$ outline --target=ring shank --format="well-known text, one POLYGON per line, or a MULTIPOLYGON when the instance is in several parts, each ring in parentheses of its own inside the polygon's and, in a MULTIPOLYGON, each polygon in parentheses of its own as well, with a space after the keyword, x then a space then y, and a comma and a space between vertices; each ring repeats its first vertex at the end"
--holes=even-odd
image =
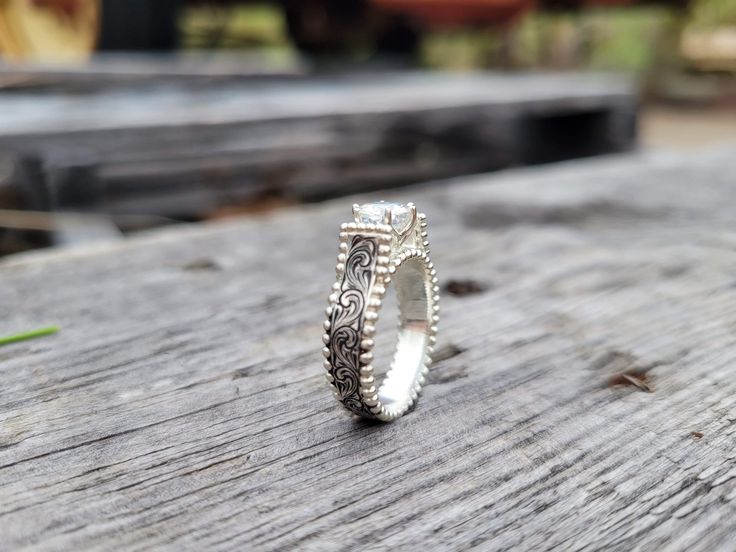
POLYGON ((412 406, 420 391, 427 373, 436 332, 438 291, 436 273, 423 244, 395 247, 391 227, 356 224, 346 224, 342 233, 337 268, 337 280, 330 295, 323 337, 326 375, 336 399, 349 411, 362 417, 390 421, 400 417, 412 406), (383 299, 389 285, 394 285, 400 314, 397 344, 392 364, 382 382, 377 381, 373 365, 376 325, 383 299))
POLYGON ((412 392, 418 379, 422 376, 422 372, 426 362, 426 352, 428 343, 431 312, 430 303, 430 287, 424 262, 417 258, 413 258, 402 264, 394 275, 394 282, 400 314, 398 341, 392 365, 378 391, 380 401, 390 413, 398 413, 413 399, 412 392))

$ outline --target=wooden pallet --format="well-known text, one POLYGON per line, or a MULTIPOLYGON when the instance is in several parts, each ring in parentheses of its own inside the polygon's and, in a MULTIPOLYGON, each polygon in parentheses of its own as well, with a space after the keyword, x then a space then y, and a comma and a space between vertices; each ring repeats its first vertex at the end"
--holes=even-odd
POLYGON ((4 184, 21 189, 28 207, 39 210, 86 210, 116 214, 157 215, 181 218, 200 218, 220 208, 240 205, 268 195, 298 200, 331 197, 361 190, 371 190, 431 179, 508 167, 627 150, 635 145, 636 98, 629 81, 598 75, 449 75, 384 73, 368 75, 226 85, 215 87, 167 86, 75 96, 53 94, 13 95, 0 98, 0 109, 6 114, 0 134, 0 156, 15 166, 14 177, 4 184))
MULTIPOLYGON (((391 425, 354 422, 337 407, 326 386, 321 365, 321 324, 336 254, 338 225, 349 218, 352 198, 241 221, 170 229, 107 246, 17 256, 0 261, 0 335, 58 323, 59 335, 0 348, 0 531, 3 549, 335 550, 340 549, 451 550, 728 550, 736 538, 736 379, 733 368, 736 340, 734 151, 686 156, 679 154, 639 154, 514 171, 407 189, 398 199, 413 199, 429 216, 434 260, 443 284, 443 316, 435 366, 417 409, 391 425)), ((379 338, 390 338, 392 323, 384 317, 379 338)))

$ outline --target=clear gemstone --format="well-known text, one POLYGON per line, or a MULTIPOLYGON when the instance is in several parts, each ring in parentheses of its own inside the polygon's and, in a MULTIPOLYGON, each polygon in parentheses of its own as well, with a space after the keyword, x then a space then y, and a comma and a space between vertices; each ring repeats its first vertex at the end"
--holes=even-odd
POLYGON ((384 204, 374 203, 367 204, 361 205, 358 211, 359 222, 367 224, 382 224, 385 210, 384 204))
POLYGON ((404 204, 380 202, 381 203, 370 203, 361 205, 358 211, 358 221, 367 224, 382 224, 384 220, 384 216, 387 211, 391 211, 391 224, 396 232, 401 233, 406 230, 411 221, 411 209, 404 204))

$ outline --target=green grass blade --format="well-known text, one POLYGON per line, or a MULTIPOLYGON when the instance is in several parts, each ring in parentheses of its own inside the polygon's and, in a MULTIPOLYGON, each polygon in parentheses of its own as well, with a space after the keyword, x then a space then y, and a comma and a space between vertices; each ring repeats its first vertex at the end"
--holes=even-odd
POLYGON ((49 326, 47 327, 41 328, 7 336, 0 336, 0 346, 15 343, 40 337, 54 334, 58 332, 60 328, 57 326, 49 326))

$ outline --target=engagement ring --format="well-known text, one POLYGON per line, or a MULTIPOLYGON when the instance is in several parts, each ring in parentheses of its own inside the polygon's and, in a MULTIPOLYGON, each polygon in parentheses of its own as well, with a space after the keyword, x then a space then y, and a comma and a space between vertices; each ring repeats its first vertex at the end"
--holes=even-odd
POLYGON ((415 205, 379 202, 353 206, 354 222, 341 225, 339 252, 336 269, 337 279, 330 295, 323 335, 326 376, 336 398, 349 411, 360 416, 385 421, 392 421, 406 413, 413 405, 425 381, 437 332, 439 291, 435 268, 430 260, 426 216, 416 211, 415 205), (389 285, 394 284, 399 311, 398 341, 393 361, 382 382, 377 382, 373 364, 374 337, 380 309, 389 285))

